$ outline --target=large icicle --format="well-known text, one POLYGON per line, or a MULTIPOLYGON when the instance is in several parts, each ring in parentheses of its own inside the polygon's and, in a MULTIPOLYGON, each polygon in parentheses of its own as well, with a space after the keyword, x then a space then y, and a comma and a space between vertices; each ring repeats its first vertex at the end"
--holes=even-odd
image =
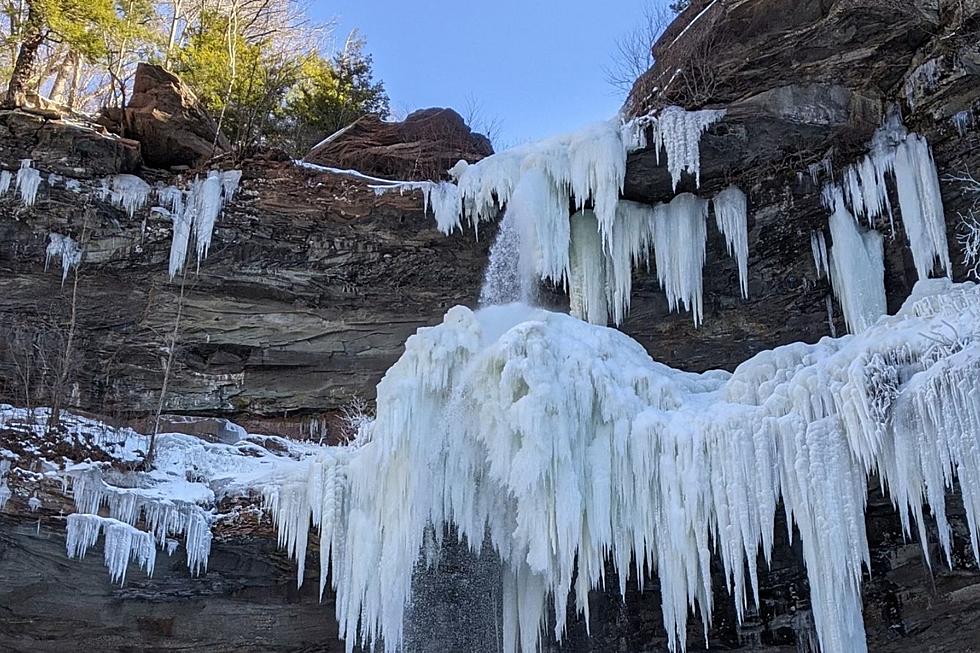
MULTIPOLYGON (((777 506, 783 502, 789 529, 799 529, 812 597, 814 628, 824 653, 860 653, 866 650, 859 587, 870 558, 864 520, 870 470, 878 470, 909 534, 915 528, 926 545, 924 502, 937 522, 940 547, 948 559, 952 542, 943 497, 958 479, 976 556, 980 558, 980 362, 980 287, 935 280, 920 282, 898 316, 882 318, 857 335, 785 346, 755 356, 733 372, 684 373, 651 361, 641 346, 621 333, 558 314, 518 305, 492 307, 475 313, 461 306, 450 310, 440 326, 420 330, 378 387, 377 419, 362 426, 360 447, 297 463, 265 491, 285 547, 302 561, 311 523, 321 526, 321 579, 329 572, 337 588, 337 614, 348 649, 375 641, 391 653, 400 649, 412 574, 429 530, 451 524, 477 551, 486 540, 503 562, 501 639, 506 653, 537 651, 547 614, 556 615, 555 637, 564 633, 567 600, 574 588, 578 612, 588 618, 588 591, 603 585, 607 559, 615 565, 623 588, 631 569, 659 576, 670 650, 685 649, 688 613, 696 608, 708 628, 712 606, 711 549, 718 553, 740 619, 758 600, 757 560, 771 557, 777 506)), ((595 238, 599 228, 586 214, 573 220, 595 238)), ((839 215, 856 234, 856 223, 841 205, 839 215)))
POLYGON ((819 230, 815 230, 810 233, 811 245, 811 250, 818 279, 824 277, 829 277, 830 273, 830 269, 829 256, 824 232, 819 230))
POLYGON ((674 105, 663 109, 658 115, 654 127, 654 145, 658 153, 662 147, 667 156, 667 164, 675 191, 684 172, 695 177, 696 185, 700 187, 700 138, 710 125, 723 118, 725 114, 725 110, 706 110, 690 112, 674 105))
POLYGON ((861 234, 855 219, 845 208, 842 193, 838 187, 828 187, 825 196, 825 202, 832 210, 829 223, 833 243, 830 252, 830 278, 833 290, 841 306, 844 317, 851 333, 861 332, 886 313, 886 298, 884 282, 883 240, 874 229, 861 234))
POLYGON ((204 179, 196 178, 185 192, 175 187, 158 188, 156 192, 158 200, 165 205, 173 222, 173 231, 168 270, 172 280, 184 267, 191 238, 193 233, 198 267, 203 259, 207 257, 216 221, 225 204, 233 198, 243 173, 239 169, 227 171, 210 171, 204 179))
POLYGON ((708 202, 688 193, 684 193, 675 197, 669 205, 658 205, 653 229, 653 240, 658 278, 661 286, 664 290, 671 310, 678 310, 680 303, 692 313, 695 326, 700 325, 703 318, 703 282, 702 273, 705 257, 706 235, 706 222, 708 211, 708 202))
POLYGON ((718 194, 712 201, 718 229, 725 237, 729 255, 735 257, 738 265, 740 285, 743 298, 748 298, 748 247, 747 224, 747 199, 744 193, 735 186, 731 186, 718 194))
POLYGON ((127 211, 128 215, 132 217, 136 211, 144 206, 152 190, 149 184, 139 177, 129 174, 118 174, 104 181, 102 193, 103 198, 108 198, 111 202, 127 211))
POLYGON ((930 147, 922 136, 907 131, 897 113, 893 113, 872 139, 871 154, 844 170, 843 192, 855 216, 867 218, 870 226, 874 226, 874 220, 886 214, 892 219, 892 209, 888 196, 886 181, 887 173, 894 176, 902 219, 919 279, 927 279, 937 263, 947 276, 952 273, 945 227, 945 219, 938 175, 930 147))
POLYGON ((76 268, 80 264, 82 256, 81 248, 75 240, 68 236, 52 232, 49 235, 49 243, 46 249, 45 270, 49 268, 52 259, 59 260, 62 268, 62 283, 64 284, 71 269, 76 268))

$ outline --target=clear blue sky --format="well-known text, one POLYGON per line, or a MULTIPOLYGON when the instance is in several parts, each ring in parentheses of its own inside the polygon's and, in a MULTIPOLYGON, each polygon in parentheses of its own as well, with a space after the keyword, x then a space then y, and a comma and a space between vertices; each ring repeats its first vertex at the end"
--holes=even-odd
POLYGON ((316 0, 311 8, 317 20, 336 20, 334 38, 340 45, 351 28, 357 28, 364 36, 375 63, 375 76, 384 81, 395 115, 400 117, 410 110, 432 106, 451 106, 463 113, 471 97, 477 99, 485 116, 498 118, 502 126, 497 146, 508 146, 577 128, 582 124, 614 116, 623 102, 620 94, 606 82, 603 68, 609 64, 617 39, 641 22, 645 0, 454 0, 316 0))

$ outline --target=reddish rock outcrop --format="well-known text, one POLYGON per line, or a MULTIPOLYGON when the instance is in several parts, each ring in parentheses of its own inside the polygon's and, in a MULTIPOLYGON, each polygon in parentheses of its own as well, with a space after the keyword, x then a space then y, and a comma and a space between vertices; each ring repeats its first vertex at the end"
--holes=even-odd
POLYGON ((124 109, 108 109, 104 115, 104 123, 125 137, 139 141, 142 147, 143 158, 147 165, 159 168, 199 165, 213 156, 231 150, 230 142, 217 130, 217 125, 192 92, 177 76, 157 65, 140 63, 135 74, 133 95, 124 109))
POLYGON ((445 172, 461 159, 473 163, 493 153, 492 145, 484 135, 473 132, 458 113, 449 108, 430 108, 414 112, 401 122, 387 122, 372 114, 367 114, 314 147, 304 158, 306 162, 333 167, 355 169, 368 174, 391 178, 414 180, 438 179, 444 176, 445 172))

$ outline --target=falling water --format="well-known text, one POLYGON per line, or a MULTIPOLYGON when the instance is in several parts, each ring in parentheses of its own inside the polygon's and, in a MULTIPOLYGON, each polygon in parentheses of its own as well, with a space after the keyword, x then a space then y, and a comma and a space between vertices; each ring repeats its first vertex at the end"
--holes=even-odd
POLYGON ((521 226, 516 217, 519 213, 512 211, 507 211, 500 223, 498 234, 490 250, 490 256, 479 297, 480 306, 498 305, 516 302, 534 304, 535 284, 533 272, 527 262, 531 258, 526 254, 522 254, 522 243, 529 239, 521 239, 521 226))

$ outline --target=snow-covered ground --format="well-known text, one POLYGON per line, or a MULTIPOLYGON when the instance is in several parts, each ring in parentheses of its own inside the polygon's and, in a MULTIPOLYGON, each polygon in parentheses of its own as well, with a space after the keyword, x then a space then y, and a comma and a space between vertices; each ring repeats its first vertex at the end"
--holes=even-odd
POLYGON ((179 541, 186 549, 189 572, 196 574, 206 570, 213 525, 222 520, 235 519, 241 505, 228 514, 219 511, 223 499, 241 498, 256 511, 261 511, 263 487, 303 460, 324 455, 329 447, 273 436, 248 434, 238 427, 242 439, 234 444, 209 442, 198 436, 164 432, 157 435, 155 460, 148 470, 143 462, 150 438, 133 430, 66 412, 61 416, 62 430, 47 432, 48 408, 29 410, 0 404, 0 508, 13 496, 32 511, 45 507, 41 496, 50 496, 50 485, 60 485, 74 507, 52 506, 55 511, 67 512, 67 546, 69 557, 81 557, 104 535, 105 560, 113 581, 123 582, 131 558, 151 574, 157 549, 173 553, 179 541))

